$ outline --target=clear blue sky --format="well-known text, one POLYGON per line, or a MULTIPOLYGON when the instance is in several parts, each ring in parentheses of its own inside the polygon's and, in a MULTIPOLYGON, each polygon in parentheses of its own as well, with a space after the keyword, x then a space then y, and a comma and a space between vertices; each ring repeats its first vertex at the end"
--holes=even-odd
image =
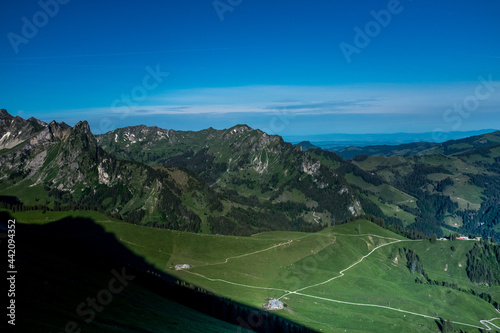
POLYGON ((144 124, 176 129, 226 128, 241 122, 282 136, 333 133, 355 133, 461 131, 500 127, 500 0, 435 1, 429 0, 373 1, 349 0, 228 0, 126 1, 30 0, 5 0, 0 3, 0 106, 14 115, 66 122, 73 126, 78 120, 88 120, 95 134, 129 125, 144 124))

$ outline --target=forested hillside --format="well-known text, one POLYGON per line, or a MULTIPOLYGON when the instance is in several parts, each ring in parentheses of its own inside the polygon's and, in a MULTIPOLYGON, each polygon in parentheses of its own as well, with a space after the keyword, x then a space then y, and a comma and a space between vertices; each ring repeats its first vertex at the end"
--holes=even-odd
MULTIPOLYGON (((443 154, 428 155, 383 157, 379 156, 358 155, 336 169, 347 178, 350 184, 374 204, 369 214, 385 216, 388 221, 425 233, 429 236, 456 233, 479 235, 486 238, 499 235, 500 209, 498 204, 500 197, 500 149, 498 132, 475 137, 447 142, 440 145, 443 154)), ((365 209, 371 206, 364 204, 365 209)))

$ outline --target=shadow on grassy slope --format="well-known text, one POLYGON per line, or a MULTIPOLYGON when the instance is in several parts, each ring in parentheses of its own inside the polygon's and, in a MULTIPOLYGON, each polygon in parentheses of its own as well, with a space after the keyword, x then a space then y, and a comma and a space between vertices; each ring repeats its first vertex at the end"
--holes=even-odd
MULTIPOLYGON (((90 219, 76 218, 68 218, 44 225, 32 225, 17 223, 15 239, 16 243, 16 331, 49 332, 225 332, 235 331, 245 332, 247 328, 262 332, 308 332, 308 329, 261 310, 253 309, 209 293, 193 286, 185 286, 175 278, 158 270, 122 245, 114 236, 90 219)), ((0 212, 1 252, 7 254, 6 237, 7 221, 12 218, 8 213, 0 212)), ((8 287, 4 281, 2 294, 7 294, 8 287)))

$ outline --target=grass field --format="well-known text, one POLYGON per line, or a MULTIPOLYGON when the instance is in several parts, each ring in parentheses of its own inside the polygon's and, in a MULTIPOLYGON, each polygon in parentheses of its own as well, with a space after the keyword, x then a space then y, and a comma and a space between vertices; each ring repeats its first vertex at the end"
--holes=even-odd
MULTIPOLYGON (((16 259, 15 264, 19 274, 16 275, 16 332, 193 332, 248 332, 244 328, 222 321, 183 305, 167 294, 161 292, 168 284, 164 284, 161 289, 155 289, 130 267, 124 268, 129 281, 120 285, 115 279, 114 289, 101 304, 92 317, 77 310, 91 297, 97 297, 109 287, 114 276, 112 269, 122 273, 120 258, 113 260, 96 248, 96 238, 89 237, 83 242, 79 238, 64 232, 67 237, 60 238, 61 229, 53 229, 50 233, 38 227, 19 223, 25 218, 49 228, 47 217, 51 220, 74 215, 97 218, 102 223, 106 223, 105 216, 92 212, 78 211, 69 214, 32 212, 15 214, 16 222, 16 259)), ((103 232, 90 228, 85 230, 99 239, 103 232)), ((0 331, 9 332, 3 322, 0 331)), ((77 220, 66 220, 70 223, 82 224, 77 220)), ((104 246, 115 241, 111 236, 104 246)), ((75 227, 76 234, 82 231, 75 227)), ((7 223, 3 219, 2 227, 7 223)), ((102 249, 102 242, 97 248, 102 249)), ((2 218, 8 216, 2 213, 2 218)), ((103 230, 97 225, 98 230, 103 230)))
MULTIPOLYGON (((160 269, 203 288, 252 306, 261 307, 266 298, 279 298, 287 306, 277 314, 322 332, 340 332, 346 330, 350 332, 435 332, 439 330, 436 322, 439 318, 450 319, 457 330, 476 331, 487 326, 480 321, 500 317, 491 304, 477 297, 450 288, 433 285, 418 284, 399 252, 400 248, 412 249, 420 256, 426 272, 433 279, 457 283, 462 287, 480 289, 500 298, 500 288, 478 287, 468 280, 465 272, 466 254, 474 243, 469 241, 439 242, 411 241, 363 220, 328 228, 318 233, 269 232, 247 237, 214 236, 148 228, 124 223, 95 212, 85 212, 130 249, 160 269), (191 264, 191 269, 177 271, 172 267, 177 264, 191 264)), ((45 223, 59 219, 65 214, 80 215, 84 212, 46 212, 15 213, 17 220, 28 223, 45 223)), ((491 322, 500 327, 500 320, 496 320, 491 322)))
POLYGON ((29 186, 32 184, 28 181, 24 180, 18 183, 14 186, 10 187, 7 189, 0 189, 0 195, 11 196, 20 198, 22 197, 24 204, 29 205, 45 204, 48 203, 47 206, 52 207, 53 203, 53 198, 50 198, 44 190, 42 185, 29 186))

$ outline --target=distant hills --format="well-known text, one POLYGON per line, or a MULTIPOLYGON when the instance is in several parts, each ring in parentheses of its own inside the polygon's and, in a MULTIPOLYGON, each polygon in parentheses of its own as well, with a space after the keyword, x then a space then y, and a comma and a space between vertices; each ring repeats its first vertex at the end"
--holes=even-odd
POLYGON ((292 230, 313 231, 360 214, 369 214, 398 229, 429 236, 459 232, 491 237, 500 235, 500 180, 500 131, 442 143, 414 143, 395 146, 350 147, 336 153, 316 147, 316 143, 302 142, 295 146, 276 136, 240 124, 220 131, 210 128, 200 131, 176 131, 141 125, 122 128, 94 137, 87 122, 81 121, 73 127, 54 121, 48 124, 32 118, 27 120, 12 116, 5 110, 0 110, 0 198, 1 205, 21 210, 36 208, 52 210, 80 209, 101 211, 109 215, 135 224, 201 233, 244 235, 273 230, 292 230), (23 204, 13 204, 14 196, 23 204))
POLYGON ((429 155, 438 154, 451 155, 469 150, 493 145, 500 144, 500 131, 467 137, 455 140, 450 140, 442 143, 426 142, 419 142, 396 145, 377 145, 361 147, 348 147, 334 151, 345 159, 349 159, 359 155, 382 156, 388 157, 393 156, 429 155))
POLYGON ((297 142, 296 146, 300 146, 303 151, 306 151, 313 148, 319 148, 311 143, 312 142, 307 141, 303 141, 298 143, 297 142))
POLYGON ((472 136, 495 132, 495 129, 486 129, 475 131, 455 131, 443 133, 439 132, 409 133, 376 133, 360 134, 338 133, 324 134, 304 136, 285 136, 284 139, 289 142, 296 143, 303 141, 309 141, 313 144, 321 148, 336 151, 343 148, 350 147, 360 147, 384 145, 398 145, 423 142, 435 143, 439 143, 450 140, 456 140, 472 136))
POLYGON ((382 209, 387 217, 391 215, 403 221, 403 225, 412 222, 410 227, 425 233, 456 232, 477 234, 486 237, 499 236, 500 208, 498 204, 500 197, 500 131, 495 132, 439 143, 416 143, 392 146, 372 146, 361 148, 351 147, 335 152, 346 158, 350 158, 351 168, 344 175, 353 187, 356 187, 382 209), (406 198, 403 194, 412 196, 406 198))
POLYGON ((489 238, 494 237, 498 238, 500 234, 500 209, 498 203, 500 199, 500 130, 439 143, 431 142, 418 142, 395 145, 377 145, 361 147, 350 147, 332 150, 347 161, 336 170, 341 172, 351 185, 375 205, 371 210, 365 201, 364 211, 377 216, 383 216, 387 223, 395 222, 426 234, 470 233, 489 238))

